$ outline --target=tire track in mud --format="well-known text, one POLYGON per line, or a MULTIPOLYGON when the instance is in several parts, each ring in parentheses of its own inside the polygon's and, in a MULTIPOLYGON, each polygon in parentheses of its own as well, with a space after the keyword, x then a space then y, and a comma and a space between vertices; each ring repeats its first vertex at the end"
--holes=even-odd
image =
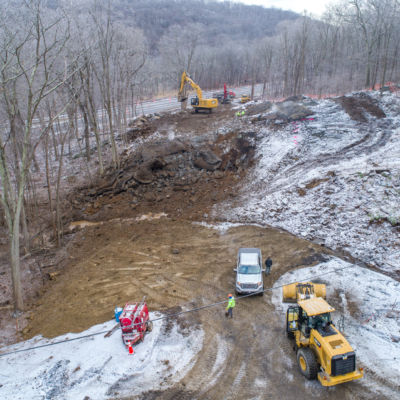
POLYGON ((205 332, 205 342, 196 362, 192 369, 184 378, 185 388, 193 394, 193 399, 201 400, 212 399, 241 400, 247 398, 260 398, 260 390, 263 386, 270 399, 300 399, 301 395, 311 391, 313 398, 324 400, 338 398, 373 399, 374 395, 367 389, 354 382, 330 389, 323 388, 318 382, 309 382, 303 377, 298 369, 293 344, 285 335, 283 324, 269 301, 252 303, 244 299, 237 302, 237 307, 240 311, 235 309, 234 320, 214 318, 213 322, 206 318, 202 317, 202 325, 205 332), (220 370, 221 346, 224 350, 224 360, 223 371, 220 370), (265 315, 265 320, 258 318, 257 316, 265 315), (215 344, 221 340, 223 344, 215 344))

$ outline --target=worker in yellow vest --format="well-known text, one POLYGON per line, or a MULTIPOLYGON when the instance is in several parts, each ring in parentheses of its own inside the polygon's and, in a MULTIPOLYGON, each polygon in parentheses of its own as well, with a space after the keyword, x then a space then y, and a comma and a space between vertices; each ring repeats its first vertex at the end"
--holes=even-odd
POLYGON ((233 309, 235 306, 235 300, 232 294, 229 294, 228 297, 228 304, 226 308, 226 316, 232 318, 233 318, 233 309))

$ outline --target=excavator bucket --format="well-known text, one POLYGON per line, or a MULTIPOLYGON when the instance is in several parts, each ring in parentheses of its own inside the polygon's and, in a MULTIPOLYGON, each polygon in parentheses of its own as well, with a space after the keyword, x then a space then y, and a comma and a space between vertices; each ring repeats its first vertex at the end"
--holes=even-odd
POLYGON ((302 283, 296 282, 282 287, 282 292, 283 302, 295 303, 298 301, 316 297, 326 298, 326 284, 318 284, 310 282, 302 283))
POLYGON ((188 98, 188 97, 187 93, 179 93, 178 96, 178 100, 179 102, 183 102, 187 100, 188 98))

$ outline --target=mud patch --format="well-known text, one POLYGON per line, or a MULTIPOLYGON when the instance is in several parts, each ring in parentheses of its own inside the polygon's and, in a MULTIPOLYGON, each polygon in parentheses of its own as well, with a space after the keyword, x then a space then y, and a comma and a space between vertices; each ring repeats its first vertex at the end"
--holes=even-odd
MULTIPOLYGON (((200 328, 200 321, 198 317, 196 317, 196 313, 192 313, 177 315, 184 311, 181 306, 178 306, 167 309, 165 313, 166 321, 163 326, 163 334, 170 334, 176 325, 178 329, 178 333, 185 337, 189 336, 192 330, 200 328)), ((191 303, 191 308, 196 306, 191 303)))
POLYGON ((314 188, 318 186, 322 183, 330 180, 328 179, 330 178, 325 178, 323 179, 314 179, 308 183, 307 183, 305 187, 308 189, 310 189, 314 188))
POLYGON ((191 400, 195 398, 195 392, 188 391, 181 389, 169 389, 164 391, 149 391, 140 395, 140 400, 157 400, 161 399, 170 400, 191 400))
POLYGON ((353 96, 343 96, 333 100, 341 105, 353 120, 360 122, 367 122, 368 120, 367 113, 379 119, 387 117, 383 110, 379 107, 378 102, 365 93, 360 93, 353 96))

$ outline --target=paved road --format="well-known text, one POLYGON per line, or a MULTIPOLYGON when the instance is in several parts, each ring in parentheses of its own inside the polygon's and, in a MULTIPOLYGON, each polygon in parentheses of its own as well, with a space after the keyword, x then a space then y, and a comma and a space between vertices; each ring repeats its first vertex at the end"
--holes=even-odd
MULTIPOLYGON (((136 116, 152 114, 156 113, 178 111, 181 107, 181 103, 178 101, 176 96, 172 97, 168 97, 157 99, 144 101, 137 103, 135 111, 130 107, 126 109, 127 118, 130 119, 136 116)), ((234 91, 237 99, 243 94, 251 94, 251 86, 249 86, 231 87, 229 89, 234 91)), ((101 131, 103 129, 102 120, 107 121, 107 118, 105 109, 100 109, 97 111, 98 117, 98 126, 101 131)), ((68 128, 68 118, 66 114, 60 116, 60 127, 63 131, 68 128)), ((41 131, 40 123, 38 119, 35 119, 33 129, 34 134, 39 135, 41 131)), ((256 85, 254 94, 255 98, 260 98, 262 94, 262 84, 256 85)), ((203 94, 205 98, 211 98, 213 93, 223 91, 223 88, 218 90, 208 91, 204 91, 203 94)), ((77 120, 79 129, 83 129, 83 119, 80 115, 77 120)), ((196 96, 192 93, 189 97, 188 105, 190 103, 190 99, 196 96)))
MULTIPOLYGON (((136 115, 150 114, 160 112, 172 111, 176 111, 180 110, 181 106, 180 102, 178 102, 177 97, 172 97, 168 98, 163 98, 155 100, 145 101, 138 104, 136 108, 136 115)), ((251 94, 251 85, 245 86, 230 88, 229 89, 234 91, 237 99, 239 97, 243 94, 251 94)), ((255 98, 260 97, 262 93, 262 84, 255 85, 255 98)), ((211 98, 213 93, 223 91, 222 87, 221 89, 217 90, 203 92, 204 98, 211 98)), ((128 116, 129 118, 133 117, 131 108, 127 110, 128 116)), ((193 95, 189 96, 189 100, 188 104, 190 104, 190 99, 196 96, 193 95)))

